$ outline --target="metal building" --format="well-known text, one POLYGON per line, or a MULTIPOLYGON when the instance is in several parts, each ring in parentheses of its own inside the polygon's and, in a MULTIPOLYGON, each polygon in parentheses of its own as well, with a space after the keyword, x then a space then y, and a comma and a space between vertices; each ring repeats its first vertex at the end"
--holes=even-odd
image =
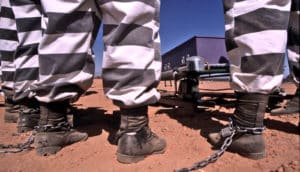
POLYGON ((186 62, 186 58, 192 56, 200 56, 204 58, 206 62, 210 64, 221 63, 228 63, 225 44, 225 39, 220 37, 205 37, 195 36, 181 44, 162 55, 162 71, 173 69, 177 67, 184 66, 186 62))

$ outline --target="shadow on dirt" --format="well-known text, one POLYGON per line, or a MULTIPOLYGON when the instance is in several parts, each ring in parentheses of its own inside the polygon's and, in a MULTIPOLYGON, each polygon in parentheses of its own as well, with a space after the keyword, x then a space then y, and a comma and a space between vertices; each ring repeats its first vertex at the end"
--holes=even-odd
POLYGON ((88 96, 93 94, 97 94, 99 92, 95 91, 89 91, 85 92, 82 96, 88 96))
POLYGON ((279 120, 269 119, 269 118, 264 120, 264 124, 268 129, 272 129, 276 130, 281 131, 292 134, 300 134, 299 131, 299 126, 293 124, 288 122, 278 121, 279 120))
POLYGON ((103 129, 109 133, 108 140, 110 144, 116 144, 115 138, 115 134, 117 131, 119 127, 120 119, 120 115, 119 111, 112 112, 114 113, 112 114, 105 114, 106 111, 100 108, 91 108, 81 109, 74 107, 73 106, 72 112, 74 115, 73 122, 74 124, 74 128, 78 130, 79 131, 88 133, 89 137, 98 136, 96 135, 101 135, 103 129))
POLYGON ((164 113, 168 115, 171 118, 176 120, 183 125, 196 130, 200 130, 200 135, 206 138, 207 138, 209 133, 213 132, 217 132, 222 128, 226 126, 216 120, 223 120, 227 121, 230 116, 233 114, 216 111, 206 111, 202 109, 203 110, 196 112, 192 112, 194 111, 190 109, 180 108, 174 108, 172 109, 162 109, 157 112, 157 114, 164 113))
MULTIPOLYGON (((176 120, 183 125, 193 129, 200 129, 200 133, 203 137, 207 138, 209 133, 214 132, 218 132, 226 126, 222 124, 217 120, 229 121, 229 118, 234 114, 230 113, 221 112, 217 110, 211 111, 207 108, 199 109, 195 110, 190 108, 177 108, 170 106, 164 106, 170 109, 162 109, 157 112, 158 114, 163 113, 167 114, 170 117, 176 120)), ((299 126, 295 125, 291 123, 273 119, 266 118, 264 121, 264 124, 267 129, 271 129, 280 131, 293 134, 299 134, 299 126)), ((234 101, 230 100, 229 101, 222 98, 216 98, 215 101, 215 105, 227 108, 234 108, 235 104, 234 101)))

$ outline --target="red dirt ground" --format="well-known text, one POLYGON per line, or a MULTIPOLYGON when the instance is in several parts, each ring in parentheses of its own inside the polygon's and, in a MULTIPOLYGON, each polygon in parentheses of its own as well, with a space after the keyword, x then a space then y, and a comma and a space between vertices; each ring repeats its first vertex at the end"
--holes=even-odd
MULTIPOLYGON (((97 172, 171 172, 175 169, 186 167, 206 158, 217 150, 212 149, 206 138, 208 133, 217 130, 226 124, 228 119, 234 108, 217 106, 202 112, 194 112, 188 108, 173 108, 161 106, 153 106, 149 107, 150 125, 153 131, 166 139, 168 146, 165 153, 148 157, 145 160, 135 164, 121 164, 117 162, 115 154, 117 147, 110 139, 117 130, 117 123, 114 114, 118 114, 118 108, 110 103, 112 102, 103 95, 102 81, 96 78, 94 83, 85 96, 81 97, 79 101, 74 104, 77 109, 75 112, 80 118, 77 129, 88 133, 89 137, 87 141, 74 144, 66 147, 56 154, 48 157, 41 157, 37 156, 34 149, 29 151, 15 154, 10 154, 0 155, 0 172, 32 172, 39 171, 48 172, 52 171, 97 172)), ((299 115, 297 114, 286 116, 271 116, 267 113, 265 119, 266 130, 265 135, 267 150, 267 158, 260 160, 250 160, 233 153, 227 152, 215 162, 197 171, 206 172, 250 172, 259 171, 282 172, 300 172, 300 149, 298 129, 299 115)), ((24 142, 31 133, 19 134, 16 131, 16 124, 8 124, 3 122, 3 98, 1 98, 0 106, 0 143, 17 143, 24 142)), ((229 87, 228 82, 218 82, 207 81, 199 83, 200 91, 215 90, 229 87)), ((293 93, 295 87, 291 84, 283 84, 282 88, 285 88, 287 93, 293 93)), ((172 90, 172 87, 165 87, 162 82, 159 89, 172 90)))

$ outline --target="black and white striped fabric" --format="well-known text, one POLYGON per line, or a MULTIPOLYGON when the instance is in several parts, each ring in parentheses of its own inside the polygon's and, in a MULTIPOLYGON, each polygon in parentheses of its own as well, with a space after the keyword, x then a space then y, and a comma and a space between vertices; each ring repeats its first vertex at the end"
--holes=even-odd
POLYGON ((299 56, 300 46, 299 48, 300 40, 300 30, 299 25, 300 25, 299 21, 300 19, 299 14, 300 16, 300 9, 299 11, 300 5, 300 4, 299 0, 292 0, 292 4, 290 16, 288 31, 288 58, 290 70, 290 72, 292 76, 294 81, 297 85, 299 88, 300 74, 300 60, 299 56))
POLYGON ((287 31, 291 6, 291 0, 238 0, 223 0, 225 13, 226 44, 229 58, 232 66, 231 65, 232 86, 236 91, 256 93, 261 93, 265 94, 270 93, 272 89, 280 85, 283 78, 283 72, 284 56, 286 51, 287 39, 287 31))
POLYGON ((16 49, 18 45, 18 39, 17 35, 15 17, 12 10, 9 0, 1 0, 0 7, 1 8, 0 15, 0 43, 1 63, 1 67, 2 75, 1 79, 2 81, 1 86, 5 96, 11 98, 14 94, 14 76, 16 68, 15 67, 14 62, 14 54, 16 49))
POLYGON ((26 97, 32 96, 32 84, 38 81, 39 73, 38 50, 38 46, 42 36, 41 23, 41 9, 38 0, 10 0, 15 17, 16 21, 17 34, 19 42, 19 45, 16 50, 14 63, 16 68, 15 77, 14 76, 15 86, 15 91, 14 100, 20 100, 26 97))
POLYGON ((91 56, 91 46, 93 42, 95 34, 99 28, 99 20, 103 21, 103 38, 105 46, 103 56, 102 77, 106 95, 113 100, 114 103, 122 108, 131 108, 156 102, 161 97, 156 88, 159 82, 161 70, 161 59, 159 50, 160 46, 159 29, 159 14, 160 0, 100 0, 96 1, 80 0, 75 1, 69 0, 41 0, 42 8, 45 9, 45 18, 43 18, 46 28, 39 48, 40 56, 39 60, 40 64, 40 80, 37 84, 36 97, 39 101, 46 102, 58 101, 65 99, 75 99, 79 97, 81 93, 89 88, 92 82, 94 71, 94 65, 91 56))

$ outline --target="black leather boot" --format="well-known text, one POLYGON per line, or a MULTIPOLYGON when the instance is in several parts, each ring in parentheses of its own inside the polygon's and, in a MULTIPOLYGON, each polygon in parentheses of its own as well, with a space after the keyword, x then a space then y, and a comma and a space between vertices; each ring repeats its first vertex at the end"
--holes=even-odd
POLYGON ((80 132, 71 129, 70 125, 67 120, 67 115, 68 101, 62 101, 64 102, 43 103, 42 102, 40 106, 41 116, 38 127, 36 127, 36 131, 37 131, 34 142, 36 149, 37 154, 41 156, 46 156, 51 155, 56 153, 64 147, 71 144, 81 141, 85 141, 88 137, 87 133, 80 132))
POLYGON ((290 114, 294 114, 298 113, 299 115, 299 102, 300 90, 299 87, 296 91, 295 95, 294 96, 291 100, 287 102, 287 104, 282 107, 274 109, 271 110, 270 114, 275 116, 276 115, 290 114))
POLYGON ((218 133, 211 133, 208 138, 210 143, 217 147, 221 146, 227 136, 232 134, 233 130, 237 132, 234 136, 231 144, 228 149, 229 151, 237 153, 245 157, 252 159, 263 159, 266 155, 264 138, 262 134, 263 128, 263 124, 264 116, 266 108, 268 101, 268 95, 249 93, 237 93, 237 100, 236 109, 233 116, 233 127, 223 129, 218 133))
POLYGON ((166 146, 166 142, 164 139, 160 138, 154 133, 150 129, 148 126, 148 122, 147 107, 141 107, 143 108, 127 109, 121 109, 121 123, 119 133, 118 145, 117 154, 117 160, 122 163, 134 163, 138 162, 142 160, 147 156, 155 154, 164 153, 166 146))
POLYGON ((12 98, 8 97, 5 97, 5 106, 4 117, 4 121, 7 123, 16 123, 19 117, 20 107, 20 105, 13 101, 12 98))
POLYGON ((17 124, 17 130, 20 134, 21 133, 33 130, 36 125, 37 127, 40 116, 39 104, 37 100, 33 98, 26 98, 20 101, 20 105, 19 118, 17 124))

